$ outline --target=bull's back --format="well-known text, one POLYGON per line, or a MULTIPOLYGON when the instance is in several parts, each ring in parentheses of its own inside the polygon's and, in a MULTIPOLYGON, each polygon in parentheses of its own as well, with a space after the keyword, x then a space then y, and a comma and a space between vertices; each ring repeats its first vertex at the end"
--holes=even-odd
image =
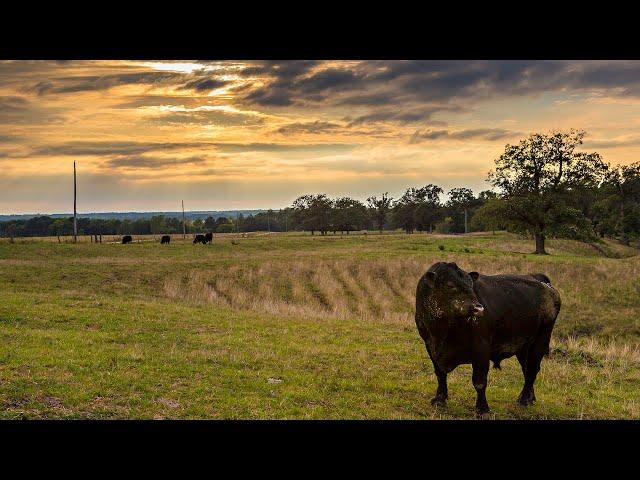
POLYGON ((542 274, 534 274, 530 275, 505 275, 483 276, 473 285, 481 302, 485 306, 486 314, 501 324, 507 323, 507 326, 516 327, 518 323, 524 323, 540 321, 553 321, 559 312, 560 302, 559 294, 551 284, 548 277, 542 274))

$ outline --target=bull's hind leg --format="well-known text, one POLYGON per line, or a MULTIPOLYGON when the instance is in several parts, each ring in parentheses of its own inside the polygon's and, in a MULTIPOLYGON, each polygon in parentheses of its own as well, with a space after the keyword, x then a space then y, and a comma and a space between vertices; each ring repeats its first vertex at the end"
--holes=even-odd
POLYGON ((553 328, 553 323, 542 326, 536 338, 527 351, 517 355, 523 370, 525 381, 523 388, 518 400, 520 404, 525 406, 533 404, 536 400, 534 388, 534 383, 539 372, 542 359, 549 351, 549 347, 550 339, 553 328))

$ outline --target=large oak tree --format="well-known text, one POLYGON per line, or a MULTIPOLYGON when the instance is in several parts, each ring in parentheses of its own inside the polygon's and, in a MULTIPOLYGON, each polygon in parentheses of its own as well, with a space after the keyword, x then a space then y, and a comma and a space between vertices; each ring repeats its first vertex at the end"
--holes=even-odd
POLYGON ((585 131, 572 130, 568 132, 555 131, 548 134, 533 134, 516 145, 507 145, 504 152, 495 162, 495 170, 489 173, 489 182, 500 191, 499 201, 490 202, 490 207, 495 215, 500 215, 512 228, 535 235, 536 254, 546 254, 545 239, 549 234, 567 235, 571 233, 576 236, 589 234, 590 224, 576 204, 576 193, 586 188, 597 188, 608 168, 598 153, 589 153, 576 150, 583 142, 585 131))

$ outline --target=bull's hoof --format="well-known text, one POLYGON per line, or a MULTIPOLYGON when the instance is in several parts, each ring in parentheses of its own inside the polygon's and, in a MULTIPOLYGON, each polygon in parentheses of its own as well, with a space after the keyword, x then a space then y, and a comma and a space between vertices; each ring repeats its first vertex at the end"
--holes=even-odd
POLYGON ((518 403, 522 406, 529 406, 535 403, 536 399, 534 394, 532 393, 523 393, 519 396, 518 401, 518 403))
POLYGON ((476 415, 480 418, 485 418, 485 416, 490 416, 491 412, 491 411, 488 405, 476 405, 476 415))
POLYGON ((446 406, 447 399, 445 396, 437 395, 435 397, 431 399, 430 403, 432 404, 430 405, 442 407, 446 406))

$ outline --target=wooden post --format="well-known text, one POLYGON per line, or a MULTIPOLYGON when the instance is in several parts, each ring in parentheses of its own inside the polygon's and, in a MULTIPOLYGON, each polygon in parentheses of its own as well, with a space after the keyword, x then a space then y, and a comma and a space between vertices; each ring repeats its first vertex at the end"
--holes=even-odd
POLYGON ((186 239, 186 228, 185 219, 184 206, 184 202, 182 199, 182 208, 183 226, 183 239, 186 239))
POLYGON ((74 222, 73 226, 74 238, 74 243, 77 243, 77 221, 76 200, 76 163, 74 160, 74 222))

